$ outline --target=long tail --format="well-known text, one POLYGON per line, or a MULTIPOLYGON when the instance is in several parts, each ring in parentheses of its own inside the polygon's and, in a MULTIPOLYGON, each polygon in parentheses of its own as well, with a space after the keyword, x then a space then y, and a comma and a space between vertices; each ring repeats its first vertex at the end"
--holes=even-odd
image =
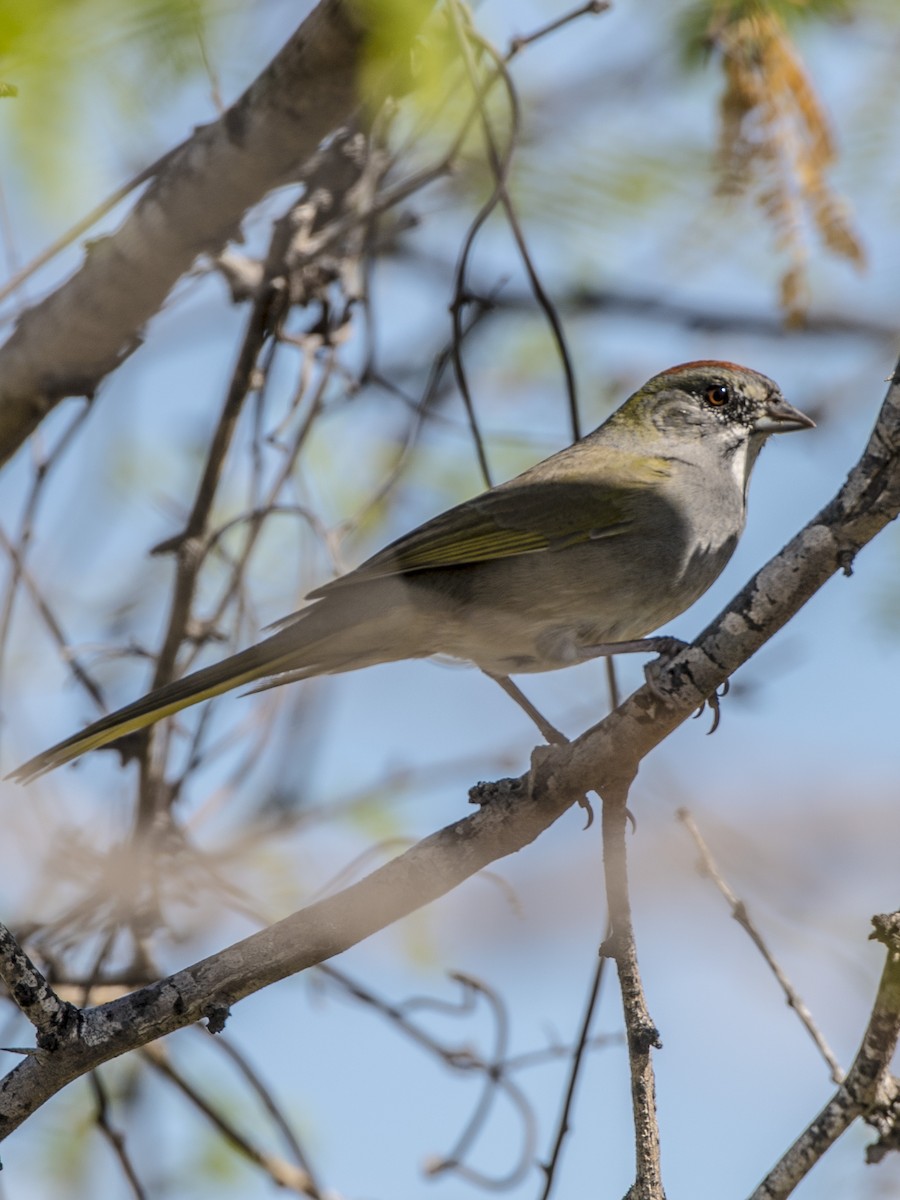
MULTIPOLYGON (((146 727, 183 709, 242 685, 279 672, 297 668, 303 639, 298 639, 296 626, 280 632, 260 643, 222 661, 152 691, 140 699, 104 717, 21 765, 7 777, 25 783, 91 750, 99 748, 146 727)), ((316 668, 309 663, 309 674, 316 674, 316 668)))

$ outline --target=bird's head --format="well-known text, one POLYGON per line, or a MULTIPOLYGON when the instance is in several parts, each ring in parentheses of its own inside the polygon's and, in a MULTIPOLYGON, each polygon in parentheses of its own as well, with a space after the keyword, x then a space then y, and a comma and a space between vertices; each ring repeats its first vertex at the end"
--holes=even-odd
POLYGON ((758 372, 729 362, 698 361, 675 366, 654 376, 625 403, 620 412, 625 421, 653 427, 665 435, 722 438, 728 442, 815 427, 812 420, 785 401, 777 384, 758 372))
POLYGON ((815 427, 813 421, 785 400, 776 382, 753 370, 729 362, 697 361, 675 366, 652 377, 642 388, 635 392, 609 421, 629 439, 668 457, 683 457, 696 464, 713 466, 718 455, 731 467, 744 486, 761 447, 769 435, 815 427))

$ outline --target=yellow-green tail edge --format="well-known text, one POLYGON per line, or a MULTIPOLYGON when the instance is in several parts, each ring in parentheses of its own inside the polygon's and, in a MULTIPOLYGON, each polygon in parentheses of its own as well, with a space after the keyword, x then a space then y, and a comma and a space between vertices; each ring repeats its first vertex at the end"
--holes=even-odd
POLYGON ((90 751, 106 746, 195 704, 289 667, 297 659, 296 647, 285 648, 280 634, 223 661, 156 689, 140 699, 96 721, 80 732, 60 742, 24 763, 5 778, 26 783, 90 751), (272 644, 280 641, 283 645, 277 649, 272 644))

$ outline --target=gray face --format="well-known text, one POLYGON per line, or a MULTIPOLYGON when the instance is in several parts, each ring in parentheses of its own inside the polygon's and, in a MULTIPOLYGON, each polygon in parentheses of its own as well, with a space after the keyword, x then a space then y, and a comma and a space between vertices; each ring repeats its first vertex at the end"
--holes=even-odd
POLYGON ((764 438, 770 434, 813 427, 813 422, 785 401, 777 385, 766 376, 731 363, 697 362, 673 368, 652 378, 643 390, 651 421, 662 432, 677 434, 680 430, 691 431, 695 437, 707 434, 724 438, 725 443, 745 440, 755 435, 764 438))
POLYGON ((780 391, 772 381, 755 373, 727 369, 724 365, 714 368, 677 368, 651 380, 647 388, 653 423, 660 432, 677 435, 682 432, 701 437, 708 434, 719 438, 725 433, 725 442, 744 441, 757 431, 757 423, 767 414, 770 406, 778 407, 784 404, 780 391))

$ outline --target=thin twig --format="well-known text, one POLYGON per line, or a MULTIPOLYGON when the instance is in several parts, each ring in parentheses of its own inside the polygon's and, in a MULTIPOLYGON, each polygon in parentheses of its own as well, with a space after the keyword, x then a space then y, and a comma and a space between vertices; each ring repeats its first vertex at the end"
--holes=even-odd
MULTIPOLYGON (((494 189, 472 224, 457 263, 455 293, 452 311, 456 329, 461 306, 468 298, 465 282, 466 267, 475 238, 490 214, 498 204, 502 206, 534 297, 546 315, 563 366, 573 441, 581 436, 574 371, 559 315, 536 270, 507 185, 507 180, 512 154, 518 139, 520 117, 517 93, 505 65, 515 52, 511 49, 505 59, 484 39, 469 27, 464 28, 457 1, 452 0, 450 12, 456 38, 476 100, 488 159, 495 180, 494 189), (509 105, 510 130, 502 155, 498 148, 479 84, 469 42, 470 38, 493 62, 496 75, 503 81, 509 105)), ((472 404, 460 356, 457 352, 454 356, 454 364, 465 404, 471 420, 472 404)), ((482 470, 487 480, 483 449, 476 438, 482 470)), ((535 34, 535 39, 550 29, 535 34)))
MULTIPOLYGON (((212 439, 189 516, 182 532, 157 550, 176 550, 177 567, 166 628, 150 688, 157 688, 170 681, 174 674, 177 655, 188 627, 202 559, 201 547, 226 457, 246 398, 258 383, 255 367, 262 347, 284 307, 286 287, 276 277, 277 248, 282 251, 288 232, 287 217, 276 223, 270 244, 267 262, 272 268, 252 304, 237 360, 212 439)), ((150 753, 142 756, 136 830, 138 834, 147 829, 157 808, 158 770, 150 753)))
POLYGON ((473 60, 469 38, 470 28, 464 27, 458 0, 451 0, 449 10, 457 43, 463 58, 474 95, 477 114, 480 119, 494 179, 492 191, 471 222, 458 255, 454 276, 454 294, 451 306, 453 329, 453 363, 455 375, 472 433, 480 468, 486 487, 492 486, 492 479, 461 352, 462 313, 469 300, 466 281, 468 264, 478 233, 501 200, 505 175, 509 168, 518 133, 518 109, 516 96, 508 78, 498 73, 491 80, 492 87, 496 77, 504 81, 510 106, 510 130, 502 155, 498 152, 484 104, 484 99, 473 60))
POLYGON ((90 696, 101 713, 105 713, 107 708, 104 696, 99 686, 76 657, 60 624, 29 571, 23 564, 15 547, 6 534, 0 526, 0 546, 10 557, 21 581, 74 677, 90 696))
POLYGON ((589 2, 551 21, 529 34, 516 36, 511 39, 507 59, 509 61, 524 48, 552 34, 571 22, 585 15, 598 15, 608 10, 611 5, 609 0, 589 0, 589 2))
MULTIPOLYGON (((508 171, 506 169, 500 179, 500 200, 521 259, 534 298, 545 314, 563 368, 572 440, 577 441, 581 436, 581 429, 574 369, 559 313, 538 274, 506 182, 508 171)), ((494 62, 497 70, 506 81, 514 116, 514 127, 517 137, 519 124, 518 100, 504 61, 487 40, 476 34, 476 41, 494 62)), ((500 164, 482 102, 482 117, 485 122, 485 132, 492 168, 496 170, 500 164)))
MULTIPOLYGON (((24 502, 18 524, 18 533, 11 538, 0 531, 4 546, 12 561, 13 569, 7 585, 0 617, 0 676, 9 638, 19 583, 24 582, 40 614, 60 649, 68 651, 66 640, 33 578, 25 575, 25 564, 39 507, 54 468, 61 462, 87 417, 90 410, 90 404, 82 404, 69 421, 51 449, 41 456, 36 456, 33 477, 24 502)), ((68 662, 78 682, 84 686, 102 713, 107 711, 100 690, 87 673, 68 653, 63 653, 64 660, 68 662)))
MULTIPOLYGON (((350 517, 341 523, 340 534, 345 536, 364 522, 368 514, 386 498, 399 481, 440 392, 440 387, 447 367, 452 361, 454 342, 453 337, 433 356, 427 378, 418 400, 406 396, 398 386, 379 373, 362 376, 366 382, 375 383, 393 395, 398 395, 413 407, 412 419, 405 433, 402 445, 383 481, 367 498, 363 505, 350 517)), ((461 330, 461 340, 465 340, 492 309, 494 292, 486 298, 473 303, 473 308, 461 330)))
POLYGON ((510 1069, 507 1065, 508 1017, 500 997, 482 981, 459 973, 450 976, 462 988, 457 1001, 438 1000, 431 997, 419 997, 397 1005, 387 1001, 331 964, 322 964, 319 974, 337 983, 353 998, 380 1012, 393 1026, 416 1044, 435 1056, 445 1065, 459 1072, 480 1074, 483 1078, 483 1086, 477 1102, 451 1152, 429 1162, 426 1169, 431 1177, 450 1172, 483 1189, 498 1190, 514 1186, 524 1178, 533 1160, 536 1135, 536 1116, 524 1092, 510 1077, 510 1069), (521 1118, 522 1150, 513 1166, 503 1176, 489 1176, 465 1162, 465 1157, 485 1125, 499 1095, 505 1097, 521 1118), (477 1054, 469 1044, 454 1047, 437 1040, 408 1015, 413 1011, 432 1010, 458 1017, 472 1015, 477 997, 485 998, 493 1018, 494 1044, 492 1053, 485 1058, 477 1054))
MULTIPOLYGON (((571 1062, 566 1091, 549 1160, 544 1164, 545 1184, 540 1200, 550 1199, 566 1136, 571 1132, 570 1119, 577 1084, 586 1053, 592 1044, 589 1032, 599 998, 607 956, 598 954, 577 1040, 571 1054, 571 1062)), ((604 941, 608 942, 612 928, 608 925, 604 941)))
POLYGON ((900 913, 872 917, 875 930, 869 937, 880 941, 886 946, 886 960, 872 1012, 858 1053, 846 1077, 830 1101, 754 1191, 749 1200, 785 1200, 813 1167, 855 1119, 863 1117, 877 1128, 885 1141, 895 1140, 900 1114, 900 1084, 888 1071, 900 1037, 900 913))
POLYGON ((193 1086, 172 1064, 163 1046, 159 1044, 144 1046, 141 1052, 143 1057, 150 1063, 184 1095, 190 1102, 217 1130, 236 1151, 262 1169, 276 1185, 297 1194, 307 1196, 314 1200, 320 1200, 321 1193, 314 1190, 312 1182, 306 1171, 262 1150, 240 1131, 237 1126, 193 1086))
POLYGON ((760 952, 782 989, 788 1004, 795 1012, 817 1047, 829 1068, 832 1080, 839 1084, 845 1079, 844 1073, 814 1020, 810 1011, 797 992, 776 960, 750 916, 744 901, 740 900, 727 883, 718 866, 690 811, 683 807, 677 810, 676 815, 692 837, 700 855, 700 868, 713 882, 730 906, 733 917, 745 931, 760 952))
POLYGON ((109 1114, 109 1101, 107 1091, 101 1079, 99 1071, 90 1072, 89 1080, 97 1105, 97 1126, 113 1151, 136 1200, 146 1200, 147 1193, 137 1174, 128 1152, 124 1134, 113 1126, 109 1114))
POLYGON ((639 972, 628 885, 626 839, 628 814, 627 791, 611 786, 603 791, 602 819, 605 880, 611 934, 602 950, 615 958, 623 1002, 630 1071, 635 1140, 636 1171, 634 1184, 628 1193, 629 1200, 664 1200, 660 1156, 660 1141, 655 1099, 655 1083, 651 1054, 653 1048, 661 1048, 659 1034, 650 1017, 639 972))
MULTIPOLYGON (((226 1035, 218 1035, 212 1043, 229 1058, 251 1088, 256 1094, 282 1135, 298 1165, 309 1177, 309 1196, 314 1200, 322 1200, 322 1189, 311 1166, 308 1154, 303 1147, 272 1093, 246 1057, 226 1035)), ((208 1038, 208 1034, 203 1030, 203 1036, 208 1038)))

